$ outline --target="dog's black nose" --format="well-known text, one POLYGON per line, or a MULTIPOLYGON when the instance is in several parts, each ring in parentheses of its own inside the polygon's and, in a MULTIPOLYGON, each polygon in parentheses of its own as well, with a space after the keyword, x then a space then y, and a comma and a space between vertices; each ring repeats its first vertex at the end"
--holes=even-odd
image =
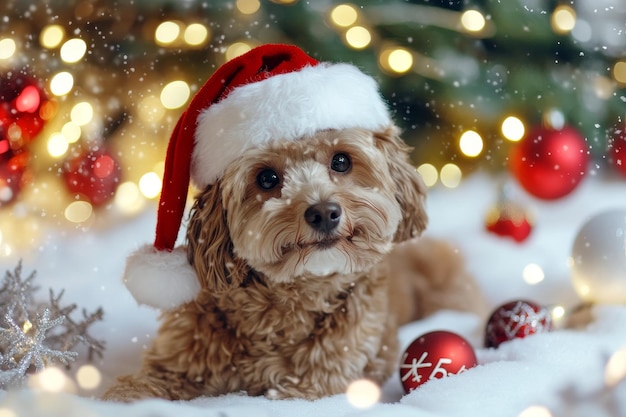
POLYGON ((339 204, 332 202, 323 202, 314 204, 307 208, 304 215, 307 223, 316 230, 323 232, 329 232, 338 226, 342 214, 342 210, 339 204))

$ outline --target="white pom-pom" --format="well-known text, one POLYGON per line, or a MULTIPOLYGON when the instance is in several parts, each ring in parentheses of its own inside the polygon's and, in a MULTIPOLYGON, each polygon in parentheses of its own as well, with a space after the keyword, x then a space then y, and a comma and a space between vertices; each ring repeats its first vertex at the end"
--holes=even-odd
POLYGON ((135 299, 138 303, 165 310, 173 309, 185 303, 193 300, 200 291, 200 285, 195 270, 188 262, 185 247, 178 247, 171 251, 158 251, 151 245, 145 245, 133 253, 128 257, 123 277, 123 281, 135 299))

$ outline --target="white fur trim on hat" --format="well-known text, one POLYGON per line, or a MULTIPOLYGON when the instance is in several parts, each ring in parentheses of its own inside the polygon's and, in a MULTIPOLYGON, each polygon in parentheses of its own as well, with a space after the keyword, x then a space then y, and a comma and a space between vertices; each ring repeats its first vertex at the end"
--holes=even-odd
POLYGON ((195 269, 188 263, 185 247, 178 247, 171 251, 158 251, 151 245, 144 245, 127 258, 123 281, 135 299, 138 303, 165 310, 171 309, 193 300, 200 291, 200 286, 195 269))
POLYGON ((276 140, 292 141, 325 129, 363 128, 375 130, 387 127, 391 121, 386 105, 380 95, 376 82, 353 65, 321 63, 314 66, 307 66, 298 71, 275 75, 266 79, 237 87, 223 99, 204 110, 198 117, 191 170, 191 177, 196 186, 203 188, 219 179, 227 167, 247 149, 276 140))

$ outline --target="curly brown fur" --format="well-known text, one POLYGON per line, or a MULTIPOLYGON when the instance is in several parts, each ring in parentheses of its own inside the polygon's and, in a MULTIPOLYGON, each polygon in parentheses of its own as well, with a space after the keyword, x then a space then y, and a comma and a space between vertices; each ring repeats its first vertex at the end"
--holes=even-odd
MULTIPOLYGON (((429 285, 411 284, 410 271, 428 271, 426 265, 407 265, 403 275, 388 260, 409 249, 400 246, 390 255, 394 244, 420 235, 428 220, 424 210, 425 188, 408 159, 407 149, 393 126, 381 133, 357 129, 322 132, 295 142, 270 144, 245 152, 225 173, 222 180, 204 190, 195 201, 187 231, 188 258, 197 273, 202 289, 195 301, 163 314, 158 336, 145 355, 143 369, 136 375, 124 377, 105 394, 106 398, 126 401, 147 397, 183 399, 241 391, 273 398, 298 397, 311 399, 344 392, 351 381, 367 377, 381 385, 396 369, 398 350, 396 333, 398 320, 407 321, 432 310, 433 305, 400 311, 396 297, 406 297, 411 306, 421 290, 430 291, 429 285), (342 207, 340 222, 331 231, 320 231, 307 222, 305 213, 312 204, 331 200, 342 207), (281 183, 268 190, 260 188, 256 177, 265 169, 273 169, 281 183), (344 173, 329 168, 335 155, 348 155, 352 166, 344 173), (406 284, 415 291, 397 290, 406 284)), ((445 294, 448 281, 459 283, 467 278, 455 268, 436 278, 440 294, 445 294)), ((417 274, 415 280, 429 282, 430 277, 417 274)), ((446 306, 446 297, 440 297, 441 306, 446 306)))

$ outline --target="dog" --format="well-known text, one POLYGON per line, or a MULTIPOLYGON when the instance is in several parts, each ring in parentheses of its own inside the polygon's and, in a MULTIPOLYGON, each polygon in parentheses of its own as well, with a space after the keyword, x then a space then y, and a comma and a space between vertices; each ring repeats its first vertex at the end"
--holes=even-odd
POLYGON ((240 392, 253 396, 314 399, 345 392, 351 382, 365 378, 382 385, 399 367, 397 326, 444 308, 474 311, 482 306, 479 288, 464 269, 460 255, 445 243, 420 237, 427 224, 426 188, 409 158, 410 149, 400 137, 398 128, 392 124, 380 132, 358 128, 320 131, 296 141, 277 141, 249 148, 227 168, 222 178, 200 191, 191 210, 186 233, 187 257, 199 279, 201 290, 195 299, 162 314, 162 324, 152 345, 145 353, 141 370, 136 375, 124 376, 104 394, 105 400, 128 401, 153 397, 178 400, 240 392))

